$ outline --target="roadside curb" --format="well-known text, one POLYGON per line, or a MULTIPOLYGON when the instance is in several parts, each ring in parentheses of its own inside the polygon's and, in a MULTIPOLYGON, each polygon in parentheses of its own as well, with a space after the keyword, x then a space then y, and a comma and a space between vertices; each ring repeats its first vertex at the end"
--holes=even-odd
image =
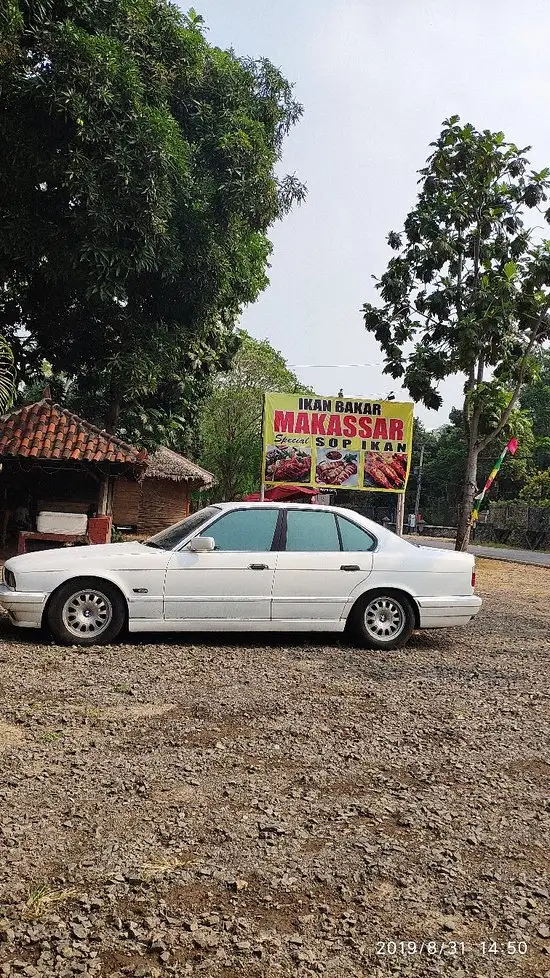
MULTIPOLYGON (((505 562, 516 563, 550 569, 550 554, 537 551, 530 552, 505 548, 501 549, 474 546, 468 548, 468 552, 477 557, 484 559, 488 559, 499 560, 505 562)), ((454 549, 454 542, 444 538, 440 539, 435 538, 426 539, 419 545, 444 549, 454 549)))

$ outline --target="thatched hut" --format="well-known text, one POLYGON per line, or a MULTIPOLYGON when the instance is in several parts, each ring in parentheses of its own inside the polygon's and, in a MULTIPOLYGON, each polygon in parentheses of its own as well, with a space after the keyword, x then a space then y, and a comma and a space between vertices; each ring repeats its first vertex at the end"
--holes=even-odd
POLYGON ((161 447, 147 458, 147 466, 139 479, 119 478, 115 484, 112 508, 114 526, 128 528, 140 535, 154 534, 189 515, 191 492, 211 488, 215 481, 213 475, 179 454, 165 447, 161 447))

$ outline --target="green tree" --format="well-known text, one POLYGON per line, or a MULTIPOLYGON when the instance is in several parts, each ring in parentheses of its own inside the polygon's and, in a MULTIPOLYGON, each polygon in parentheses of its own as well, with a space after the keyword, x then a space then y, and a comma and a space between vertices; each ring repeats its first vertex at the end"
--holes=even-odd
MULTIPOLYGON (((462 480, 467 458, 467 447, 464 437, 461 409, 453 409, 450 414, 449 422, 433 432, 427 432, 424 437, 426 446, 422 484, 421 510, 426 521, 441 525, 456 525, 462 494, 462 480)), ((512 423, 519 436, 519 447, 515 456, 507 456, 498 478, 485 505, 493 498, 515 498, 532 468, 533 438, 530 419, 525 412, 516 412, 512 423)), ((478 459, 478 483, 483 486, 498 456, 507 442, 507 436, 502 431, 496 441, 480 452, 478 459)), ((416 481, 412 477, 406 498, 413 504, 416 481)), ((413 441, 413 461, 418 450, 413 441)))
POLYGON ((377 284, 382 306, 364 305, 365 326, 378 340, 386 356, 385 371, 402 382, 414 399, 436 409, 441 403, 439 383, 452 374, 466 375, 462 420, 466 453, 456 546, 463 550, 469 542, 470 516, 477 483, 479 456, 502 434, 512 433, 517 399, 533 372, 533 354, 549 335, 550 242, 535 242, 533 231, 526 225, 526 211, 543 210, 550 186, 550 168, 537 172, 530 168, 524 150, 505 140, 504 135, 460 124, 458 115, 447 120, 421 175, 421 188, 416 206, 405 219, 403 234, 389 233, 388 242, 395 254, 377 284))
MULTIPOLYGON (((439 442, 439 432, 428 431, 419 419, 415 417, 413 429, 413 438, 411 458, 411 472, 406 492, 405 507, 405 515, 415 512, 415 507, 420 466, 421 450, 424 449, 421 481, 421 492, 419 504, 419 509, 425 521, 441 524, 447 520, 440 514, 445 510, 435 506, 436 499, 431 487, 429 478, 433 458, 437 450, 439 442)), ((437 502, 444 502, 438 498, 437 502)))
POLYGON ((192 10, 187 16, 165 0, 3 0, 0 17, 0 327, 12 345, 21 376, 30 380, 46 358, 55 372, 73 379, 74 404, 94 405, 96 420, 137 440, 150 433, 150 410, 159 411, 155 431, 162 436, 162 419, 191 413, 209 375, 228 367, 235 349, 234 326, 243 304, 253 302, 267 283, 266 270, 271 247, 267 231, 305 192, 294 176, 277 177, 284 137, 302 114, 289 83, 268 60, 249 61, 207 43, 201 17, 192 10))
POLYGON ((10 346, 5 339, 0 334, 0 415, 8 410, 13 403, 16 395, 16 385, 14 359, 13 352, 10 346))
POLYGON ((533 457, 533 469, 542 471, 550 468, 550 350, 542 349, 536 359, 538 371, 534 380, 521 391, 521 407, 528 412, 532 420, 534 440, 533 457))
POLYGON ((242 331, 240 335, 241 344, 229 372, 218 376, 213 383, 211 392, 202 405, 199 422, 199 434, 201 441, 201 463, 216 475, 217 481, 216 495, 224 500, 232 500, 257 488, 260 481, 262 450, 262 417, 264 392, 311 393, 287 366, 283 357, 266 340, 258 341, 242 331))

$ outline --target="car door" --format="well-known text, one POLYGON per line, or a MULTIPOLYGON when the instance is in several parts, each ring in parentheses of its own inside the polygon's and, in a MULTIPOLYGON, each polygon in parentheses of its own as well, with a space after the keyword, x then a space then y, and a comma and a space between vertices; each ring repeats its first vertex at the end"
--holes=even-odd
POLYGON ((306 508, 298 510, 287 509, 281 549, 277 562, 273 592, 273 621, 339 621, 349 596, 371 573, 376 540, 366 531, 336 513, 306 508))
POLYGON ((164 616, 167 621, 182 620, 217 620, 262 621, 270 619, 272 594, 277 553, 273 548, 278 525, 279 509, 266 507, 229 510, 203 530, 203 535, 214 537, 216 548, 213 552, 195 553, 185 548, 173 554, 167 569, 164 600, 164 616))

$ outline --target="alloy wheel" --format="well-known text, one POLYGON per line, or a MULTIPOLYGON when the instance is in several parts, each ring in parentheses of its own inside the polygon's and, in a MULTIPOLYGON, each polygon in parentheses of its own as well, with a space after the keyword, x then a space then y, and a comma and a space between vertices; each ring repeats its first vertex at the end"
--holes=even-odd
POLYGON ((99 590, 86 589, 75 593, 66 601, 62 611, 62 617, 63 623, 68 632, 77 638, 84 636, 99 636, 108 628, 113 616, 113 611, 111 603, 108 597, 99 590))
POLYGON ((392 641, 398 637, 405 627, 406 617, 402 605, 393 597, 380 595, 374 598, 367 606, 364 613, 364 621, 366 631, 370 637, 378 642, 383 641, 392 641))

